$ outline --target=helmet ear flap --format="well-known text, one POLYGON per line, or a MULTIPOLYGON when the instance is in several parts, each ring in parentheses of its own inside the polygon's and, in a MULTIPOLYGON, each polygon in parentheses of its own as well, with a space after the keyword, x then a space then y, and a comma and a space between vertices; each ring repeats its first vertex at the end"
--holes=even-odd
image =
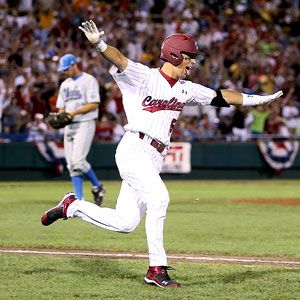
POLYGON ((177 61, 178 62, 174 65, 178 65, 181 64, 184 58, 182 54, 182 53, 177 51, 177 53, 171 52, 169 54, 173 59, 177 61))

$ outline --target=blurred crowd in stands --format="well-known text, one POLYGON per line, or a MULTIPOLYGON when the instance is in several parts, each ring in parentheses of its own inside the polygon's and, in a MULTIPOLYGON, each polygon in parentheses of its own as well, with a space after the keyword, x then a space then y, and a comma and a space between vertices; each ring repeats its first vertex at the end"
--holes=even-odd
POLYGON ((268 106, 223 108, 186 106, 176 124, 173 135, 173 141, 208 141, 219 139, 246 141, 251 138, 266 134, 295 137, 300 134, 300 73, 299 0, 293 0, 237 0, 225 1, 207 0, 203 1, 181 0, 92 1, 86 0, 0 0, 0 100, 1 138, 2 142, 26 140, 30 142, 42 139, 60 137, 63 131, 53 131, 44 119, 49 113, 56 111, 55 106, 58 88, 63 79, 57 71, 58 58, 66 53, 72 53, 79 58, 80 67, 97 78, 100 86, 102 100, 95 139, 107 141, 118 141, 124 132, 123 126, 126 122, 121 95, 119 90, 108 72, 109 65, 88 42, 77 26, 84 20, 93 19, 106 33, 105 38, 109 44, 118 48, 130 59, 142 62, 152 67, 158 67, 162 64, 159 58, 161 43, 166 36, 176 32, 188 33, 197 40, 201 53, 197 60, 199 65, 193 68, 191 80, 214 89, 230 88, 240 92, 255 94, 269 94, 280 90, 284 90, 284 98, 268 106))

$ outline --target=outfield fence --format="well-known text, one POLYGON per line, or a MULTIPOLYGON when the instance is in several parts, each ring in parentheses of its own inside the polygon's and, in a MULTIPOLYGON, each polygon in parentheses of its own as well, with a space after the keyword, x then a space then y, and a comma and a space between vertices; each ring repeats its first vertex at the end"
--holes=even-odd
MULTIPOLYGON (((300 179, 300 156, 298 152, 290 167, 279 172, 275 172, 266 162, 259 149, 256 141, 239 142, 215 141, 214 142, 198 143, 191 143, 191 172, 186 174, 162 174, 163 177, 169 179, 244 179, 279 178, 300 179)), ((65 166, 63 173, 58 174, 54 171, 52 163, 46 161, 39 151, 35 143, 25 143, 12 142, 10 143, 0 143, 0 180, 65 180, 70 178, 65 166)), ((108 142, 94 142, 88 156, 88 160, 103 180, 120 179, 115 161, 115 153, 117 144, 108 142)))

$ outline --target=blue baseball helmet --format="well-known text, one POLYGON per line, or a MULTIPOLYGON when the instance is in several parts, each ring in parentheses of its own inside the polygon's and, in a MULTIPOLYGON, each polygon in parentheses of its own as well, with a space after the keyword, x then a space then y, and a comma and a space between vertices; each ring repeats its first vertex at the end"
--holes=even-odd
POLYGON ((76 57, 72 54, 66 54, 62 56, 59 61, 58 70, 60 72, 62 72, 66 70, 72 66, 72 65, 76 63, 76 57))

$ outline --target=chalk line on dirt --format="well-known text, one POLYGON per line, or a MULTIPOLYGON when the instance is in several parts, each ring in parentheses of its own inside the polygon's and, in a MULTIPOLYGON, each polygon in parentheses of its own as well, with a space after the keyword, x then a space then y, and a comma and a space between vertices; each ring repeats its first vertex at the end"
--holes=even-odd
MULTIPOLYGON (((294 267, 300 267, 300 260, 292 260, 277 258, 269 258, 247 257, 218 256, 200 255, 194 254, 190 255, 180 254, 175 255, 168 255, 168 259, 181 261, 200 262, 223 263, 239 264, 254 265, 266 265, 266 264, 287 266, 294 267)), ((74 251, 47 249, 49 250, 41 249, 0 249, 0 254, 5 254, 40 255, 63 256, 69 256, 92 257, 106 258, 125 259, 148 259, 148 254, 132 253, 109 253, 86 251, 74 251)))

